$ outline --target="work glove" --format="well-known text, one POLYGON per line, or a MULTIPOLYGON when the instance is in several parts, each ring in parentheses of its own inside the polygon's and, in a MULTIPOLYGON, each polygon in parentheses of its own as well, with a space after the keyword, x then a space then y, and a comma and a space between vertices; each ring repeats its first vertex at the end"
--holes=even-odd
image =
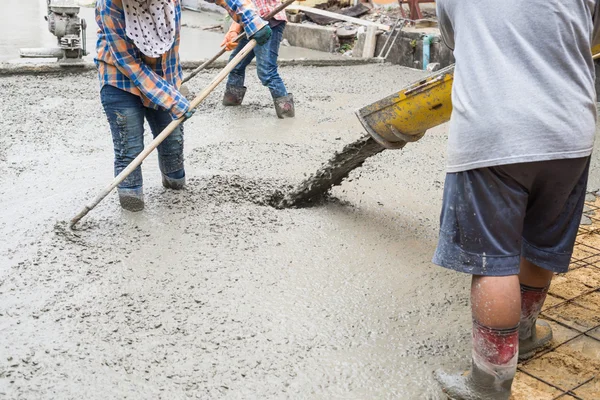
POLYGON ((238 45, 238 44, 235 40, 242 30, 242 25, 233 22, 225 36, 223 41, 220 46, 225 48, 227 51, 231 51, 235 49, 238 45))
POLYGON ((269 25, 267 24, 252 36, 251 39, 252 39, 256 40, 257 44, 262 46, 263 45, 267 43, 270 38, 272 34, 272 31, 269 25))
POLYGON ((184 95, 180 91, 179 94, 178 101, 174 104, 170 110, 170 113, 173 120, 177 120, 181 119, 184 121, 190 118, 194 114, 195 110, 191 108, 190 100, 186 99, 184 95))
POLYGON ((189 109, 184 115, 184 121, 187 120, 192 117, 196 110, 194 109, 189 109))

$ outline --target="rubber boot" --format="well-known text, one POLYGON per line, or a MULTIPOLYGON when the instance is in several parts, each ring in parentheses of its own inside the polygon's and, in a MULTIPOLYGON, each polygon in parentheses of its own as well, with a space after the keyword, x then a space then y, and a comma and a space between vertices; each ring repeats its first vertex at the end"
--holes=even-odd
POLYGON ((496 377, 492 374, 486 372, 473 363, 471 370, 465 375, 459 374, 457 375, 449 374, 443 371, 435 371, 435 378, 442 387, 445 394, 452 400, 509 400, 513 378, 508 379, 496 382, 496 377))
POLYGON ((290 93, 286 96, 278 97, 273 99, 276 112, 277 116, 281 119, 286 118, 293 118, 295 115, 295 111, 293 95, 290 93))
POLYGON ((435 371, 435 377, 448 397, 454 400, 508 400, 510 397, 512 382, 516 373, 518 353, 518 327, 507 329, 495 329, 482 326, 474 321, 473 332, 473 354, 471 370, 466 374, 450 374, 443 371, 435 371))
POLYGON ((553 337, 552 330, 549 324, 544 321, 538 321, 538 317, 545 300, 549 287, 539 288, 531 287, 521 284, 521 315, 519 333, 519 360, 523 361, 533 357, 534 354, 548 345, 553 337))
POLYGON ((180 190, 184 188, 186 181, 185 176, 185 172, 182 168, 182 170, 167 174, 162 174, 162 183, 164 188, 175 190, 180 190))
POLYGON ((227 85, 225 93, 223 99, 223 105, 228 106, 237 106, 241 105, 245 95, 247 88, 243 86, 237 86, 227 85))
POLYGON ((142 187, 138 188, 118 188, 118 192, 120 204, 123 209, 133 212, 138 212, 144 210, 144 200, 143 191, 142 187))

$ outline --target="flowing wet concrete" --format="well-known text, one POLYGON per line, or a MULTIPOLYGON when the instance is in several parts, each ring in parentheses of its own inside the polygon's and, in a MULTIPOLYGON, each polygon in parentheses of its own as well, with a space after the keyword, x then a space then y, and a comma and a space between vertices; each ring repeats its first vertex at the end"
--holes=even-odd
POLYGON ((303 181, 297 186, 288 190, 278 190, 271 197, 270 204, 279 209, 295 207, 304 207, 328 200, 329 193, 334 186, 339 185, 354 171, 362 166, 367 159, 385 150, 385 148, 378 143, 371 137, 367 134, 357 140, 347 145, 340 151, 335 153, 320 169, 303 181))
MULTIPOLYGON (((252 68, 248 73, 248 94, 242 108, 224 108, 220 103, 223 87, 218 88, 185 126, 185 148, 188 188, 181 193, 162 189, 155 154, 144 165, 147 210, 133 215, 120 209, 114 192, 89 214, 75 233, 64 228, 74 213, 112 179, 112 142, 101 106, 95 73, 0 77, 0 114, 4 118, 0 141, 0 320, 0 398, 35 398, 162 398, 363 399, 368 398, 441 399, 430 373, 437 367, 464 368, 469 362, 470 315, 468 309, 469 277, 439 269, 430 263, 435 244, 444 175, 445 126, 430 130, 423 139, 398 151, 388 150, 369 159, 332 193, 332 201, 312 208, 276 210, 265 201, 277 189, 297 185, 347 144, 365 134, 353 112, 424 76, 422 72, 393 66, 367 65, 351 67, 283 67, 282 77, 297 100, 296 119, 277 120, 268 91, 260 85, 252 68)), ((211 70, 194 78, 190 89, 198 92, 215 76, 211 70)), ((598 162, 594 160, 592 185, 598 185, 598 162)))

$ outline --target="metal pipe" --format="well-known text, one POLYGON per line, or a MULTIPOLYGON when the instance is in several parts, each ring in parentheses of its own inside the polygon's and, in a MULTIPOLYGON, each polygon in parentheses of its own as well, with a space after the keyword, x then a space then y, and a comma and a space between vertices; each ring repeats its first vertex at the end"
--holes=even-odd
POLYGON ((386 49, 391 38, 394 34, 397 27, 401 20, 401 18, 398 18, 392 28, 388 35, 384 44, 380 51, 380 53, 377 58, 381 58, 385 49, 386 49))
POLYGON ((430 55, 431 45, 433 41, 434 37, 433 35, 425 35, 423 38, 423 53, 422 70, 426 70, 428 65, 430 61, 430 55))
POLYGON ((385 56, 383 57, 385 61, 388 57, 396 41, 402 32, 402 30, 406 24, 407 22, 406 20, 402 20, 402 22, 400 26, 399 26, 395 35, 386 52, 385 56))
POLYGON ((20 58, 55 58, 59 59, 64 57, 64 51, 60 48, 21 48, 20 51, 20 58))

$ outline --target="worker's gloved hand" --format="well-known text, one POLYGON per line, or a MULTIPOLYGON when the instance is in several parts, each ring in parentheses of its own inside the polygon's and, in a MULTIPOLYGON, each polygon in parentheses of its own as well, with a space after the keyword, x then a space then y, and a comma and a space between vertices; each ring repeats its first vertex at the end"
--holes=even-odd
POLYGON ((242 25, 233 22, 225 36, 223 41, 220 46, 223 47, 228 51, 235 49, 239 45, 235 40, 242 30, 242 25))
POLYGON ((272 34, 272 31, 269 25, 267 24, 252 36, 251 39, 252 39, 256 40, 257 44, 262 46, 263 45, 267 43, 270 38, 272 34))
POLYGON ((176 87, 171 88, 176 92, 175 101, 170 110, 170 113, 173 120, 182 120, 184 121, 192 116, 194 112, 190 103, 190 100, 187 99, 181 91, 177 91, 176 87))
POLYGON ((184 121, 192 117, 194 114, 196 110, 194 109, 189 109, 184 115, 184 121))

